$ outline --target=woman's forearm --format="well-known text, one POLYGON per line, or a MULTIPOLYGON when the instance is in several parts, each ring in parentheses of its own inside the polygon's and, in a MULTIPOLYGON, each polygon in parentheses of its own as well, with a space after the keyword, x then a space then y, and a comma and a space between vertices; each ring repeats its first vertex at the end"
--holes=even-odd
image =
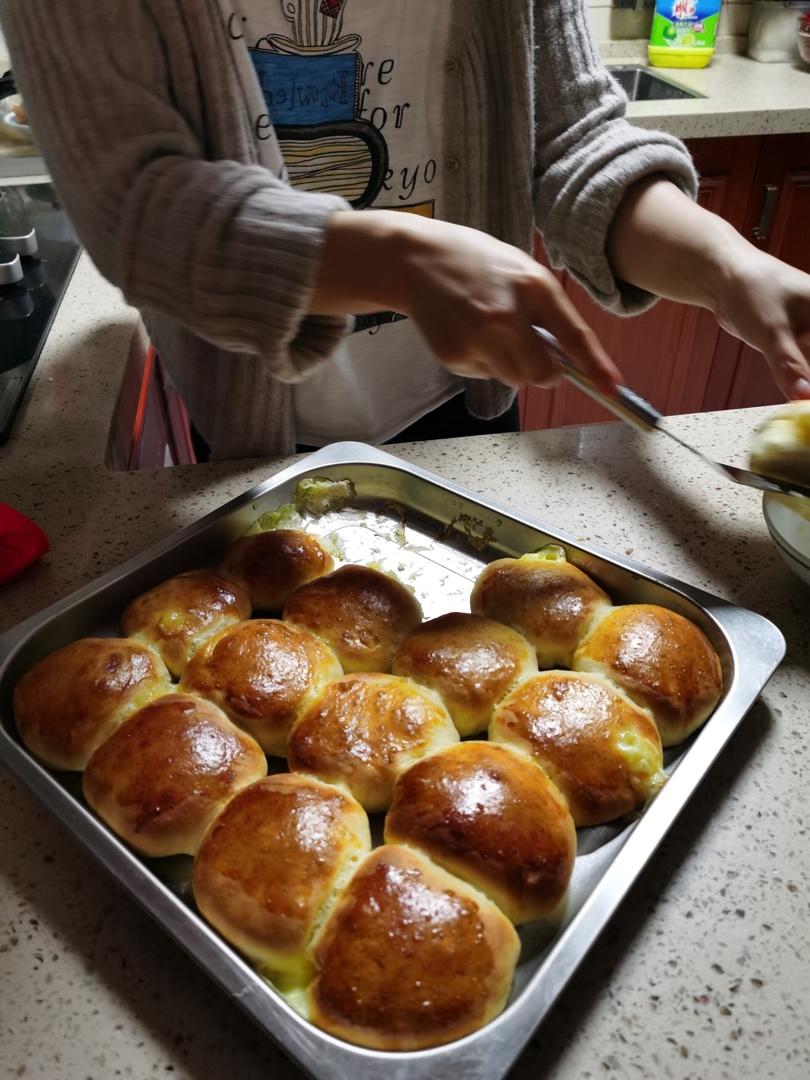
POLYGON ((399 287, 402 274, 401 261, 408 242, 409 215, 389 210, 367 210, 362 212, 350 211, 335 212, 329 219, 323 246, 320 269, 309 305, 311 312, 321 315, 359 314, 384 309, 402 310, 402 300, 399 287))
POLYGON ((622 280, 662 297, 717 310, 724 284, 736 261, 754 250, 734 228, 721 218, 695 204, 672 183, 662 177, 654 176, 641 181, 630 188, 620 207, 608 236, 608 256, 615 274, 622 280))

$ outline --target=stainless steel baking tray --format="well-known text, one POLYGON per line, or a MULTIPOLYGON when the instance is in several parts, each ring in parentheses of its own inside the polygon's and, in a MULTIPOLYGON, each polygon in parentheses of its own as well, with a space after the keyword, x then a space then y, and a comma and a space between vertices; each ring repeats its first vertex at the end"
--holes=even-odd
POLYGON ((289 468, 0 637, 0 758, 176 941, 309 1073, 325 1080, 397 1080, 455 1078, 490 1080, 503 1076, 563 988, 781 660, 786 646, 780 632, 767 620, 632 561, 575 538, 362 444, 344 443, 328 447, 289 468), (190 859, 144 860, 132 853, 85 807, 76 774, 52 774, 31 757, 18 740, 11 713, 11 688, 24 671, 43 655, 83 635, 116 632, 119 613, 134 595, 184 569, 211 563, 264 512, 291 500, 298 480, 305 475, 352 479, 359 495, 355 507, 312 521, 313 532, 334 534, 347 561, 373 561, 411 583, 430 617, 447 610, 467 610, 470 587, 481 566, 495 557, 524 553, 550 541, 563 544, 571 560, 597 579, 617 602, 656 602, 686 615, 701 626, 721 656, 725 683, 723 699, 703 729, 684 746, 667 753, 668 783, 638 821, 579 831, 578 855, 565 916, 557 925, 533 924, 521 931, 523 947, 510 1001, 504 1012, 486 1027, 459 1041, 427 1051, 387 1053, 362 1049, 332 1038, 307 1022, 198 917, 187 891, 190 859))

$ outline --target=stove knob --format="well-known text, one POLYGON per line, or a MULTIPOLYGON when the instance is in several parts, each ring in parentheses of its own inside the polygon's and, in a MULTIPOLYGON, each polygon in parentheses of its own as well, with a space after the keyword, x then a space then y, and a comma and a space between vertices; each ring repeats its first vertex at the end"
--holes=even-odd
POLYGON ((23 271, 19 254, 14 254, 10 262, 6 256, 0 254, 0 283, 0 287, 19 283, 23 278, 23 271))
MULTIPOLYGON (((12 288, 5 291, 0 287, 0 322, 18 321, 29 317, 34 311, 35 305, 30 293, 16 288, 12 288)), ((2 338, 2 331, 0 327, 0 338, 2 338)))
POLYGON ((28 232, 22 235, 0 235, 0 246, 23 257, 29 257, 36 256, 38 252, 38 242, 36 229, 32 227, 28 232))

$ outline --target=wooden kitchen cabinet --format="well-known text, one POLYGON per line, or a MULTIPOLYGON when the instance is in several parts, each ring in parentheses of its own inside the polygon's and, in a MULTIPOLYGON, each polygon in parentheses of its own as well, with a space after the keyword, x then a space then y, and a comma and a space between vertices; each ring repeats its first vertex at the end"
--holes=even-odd
MULTIPOLYGON (((665 414, 770 404, 781 399, 760 356, 720 329, 712 315, 700 309, 662 300, 646 314, 629 319, 607 313, 591 300, 579 285, 563 273, 562 280, 568 294, 620 366, 628 382, 665 414)), ((810 271, 810 135, 699 139, 688 144, 701 177, 699 201, 777 257, 810 271), (765 208, 771 224, 765 235, 765 208)), ((528 387, 521 395, 521 417, 524 430, 608 420, 610 415, 573 388, 565 384, 550 392, 528 387)), ((536 254, 543 260, 542 244, 536 254)))
MULTIPOLYGON (((790 264, 810 273, 810 134, 763 138, 747 214, 743 227, 744 235, 764 250, 790 264)), ((713 371, 705 409, 734 408, 779 403, 782 398, 759 354, 751 348, 724 334, 713 371)))

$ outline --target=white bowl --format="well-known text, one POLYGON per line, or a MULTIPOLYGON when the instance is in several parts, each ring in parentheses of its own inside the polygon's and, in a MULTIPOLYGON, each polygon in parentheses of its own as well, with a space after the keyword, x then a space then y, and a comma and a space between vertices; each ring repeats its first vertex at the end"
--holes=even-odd
POLYGON ((810 501, 791 496, 766 493, 763 497, 763 512, 765 521, 778 552, 786 564, 799 578, 810 586, 810 501))

